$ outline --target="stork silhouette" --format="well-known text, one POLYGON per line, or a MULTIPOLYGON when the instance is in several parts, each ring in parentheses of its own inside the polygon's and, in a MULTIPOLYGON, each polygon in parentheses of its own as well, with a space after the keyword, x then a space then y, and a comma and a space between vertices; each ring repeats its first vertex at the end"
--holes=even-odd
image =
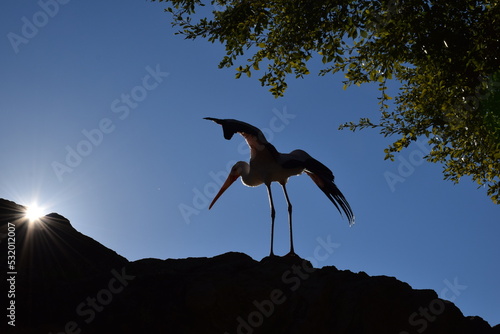
POLYGON ((295 256, 293 243, 292 220, 292 206, 287 192, 286 185, 289 177, 306 173, 335 206, 340 213, 344 212, 350 225, 354 224, 355 217, 349 204, 334 182, 334 176, 331 170, 302 150, 295 150, 287 154, 279 153, 273 145, 269 143, 259 129, 247 123, 232 119, 220 119, 208 117, 205 118, 223 126, 224 139, 230 140, 235 133, 242 134, 250 148, 250 162, 238 161, 232 168, 228 177, 209 206, 209 210, 230 185, 240 177, 244 185, 253 187, 265 184, 267 188, 271 213, 271 241, 270 256, 274 256, 273 247, 275 211, 271 189, 271 182, 278 182, 282 187, 287 202, 290 234, 290 252, 286 255, 295 256))

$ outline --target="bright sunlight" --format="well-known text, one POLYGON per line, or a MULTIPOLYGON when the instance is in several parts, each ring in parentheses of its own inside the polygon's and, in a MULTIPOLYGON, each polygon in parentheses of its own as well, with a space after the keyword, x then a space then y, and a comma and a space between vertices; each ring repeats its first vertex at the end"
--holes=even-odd
POLYGON ((44 216, 44 209, 36 204, 32 204, 26 207, 25 217, 29 219, 30 223, 31 222, 37 221, 40 217, 44 216))

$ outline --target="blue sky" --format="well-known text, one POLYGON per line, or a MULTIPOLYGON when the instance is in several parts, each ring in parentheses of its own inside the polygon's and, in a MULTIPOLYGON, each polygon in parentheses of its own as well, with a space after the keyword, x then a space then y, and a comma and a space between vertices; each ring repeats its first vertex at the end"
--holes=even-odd
MULTIPOLYGON (((302 80, 290 79, 285 98, 275 99, 258 81, 259 72, 251 78, 234 79, 234 70, 216 68, 224 53, 223 47, 202 40, 188 41, 175 34, 161 3, 109 1, 94 6, 77 1, 13 1, 2 5, 0 27, 3 37, 0 52, 0 107, 2 118, 0 125, 0 196, 27 205, 36 200, 47 212, 57 212, 69 218, 75 228, 131 260, 152 257, 163 259, 212 256, 231 251, 243 252, 258 260, 269 253, 270 217, 265 186, 249 189, 237 181, 209 211, 208 205, 233 162, 250 158, 240 135, 226 142, 220 125, 201 119, 208 116, 243 120, 260 128, 281 153, 301 148, 333 170, 337 184, 351 204, 357 218, 352 228, 306 175, 292 178, 287 188, 294 207, 295 252, 319 266, 334 265, 340 269, 397 277, 418 289, 433 289, 444 299, 453 300, 465 315, 480 315, 492 325, 500 323, 499 257, 500 207, 492 203, 483 190, 465 178, 459 186, 442 180, 441 166, 421 161, 428 145, 412 145, 392 162, 383 160, 383 150, 392 140, 369 130, 354 133, 337 130, 339 124, 366 116, 377 120, 377 86, 352 87, 344 91, 341 76, 318 77, 314 63, 309 76, 302 80)), ((276 209, 275 253, 283 255, 289 252, 286 203, 279 185, 273 186, 276 209)))

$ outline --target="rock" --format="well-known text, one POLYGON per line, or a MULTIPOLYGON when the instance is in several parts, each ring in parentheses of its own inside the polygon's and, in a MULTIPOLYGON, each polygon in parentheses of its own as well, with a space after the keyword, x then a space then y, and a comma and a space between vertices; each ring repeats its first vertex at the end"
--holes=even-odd
MULTIPOLYGON (((499 333, 500 326, 491 327, 479 317, 465 317, 453 303, 440 299, 433 290, 416 290, 393 277, 375 276, 338 269, 334 267, 313 268, 309 262, 298 257, 269 257, 256 261, 245 254, 232 252, 209 258, 165 259, 146 259, 130 262, 113 251, 75 230, 67 219, 57 214, 46 215, 38 224, 30 224, 22 216, 23 208, 12 202, 0 200, 0 233, 6 233, 9 222, 16 228, 16 253, 15 309, 16 328, 6 327, 8 333, 216 333, 221 334, 246 333, 427 333, 469 333, 474 334, 499 333)), ((7 261, 8 244, 3 238, 0 246, 2 275, 9 272, 7 261)), ((7 277, 2 279, 2 291, 10 291, 7 277)))

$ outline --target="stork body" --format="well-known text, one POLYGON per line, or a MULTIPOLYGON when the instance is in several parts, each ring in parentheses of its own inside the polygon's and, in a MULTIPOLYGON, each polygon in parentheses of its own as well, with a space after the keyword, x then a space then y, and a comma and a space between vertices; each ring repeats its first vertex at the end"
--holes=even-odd
POLYGON ((302 150, 295 150, 287 154, 279 153, 265 138, 262 132, 257 128, 247 123, 231 119, 208 118, 204 118, 222 125, 224 136, 228 141, 236 133, 240 133, 245 139, 250 148, 250 162, 239 161, 233 166, 227 179, 211 203, 209 209, 232 183, 241 177, 243 184, 253 187, 265 184, 267 188, 271 212, 271 245, 270 256, 274 256, 273 247, 275 211, 271 189, 271 182, 278 182, 282 187, 287 202, 290 234, 290 251, 288 255, 295 255, 293 244, 292 219, 292 206, 287 192, 286 185, 289 177, 306 173, 326 195, 342 215, 341 209, 345 213, 350 224, 354 224, 354 216, 349 204, 334 182, 334 177, 331 170, 302 150))

